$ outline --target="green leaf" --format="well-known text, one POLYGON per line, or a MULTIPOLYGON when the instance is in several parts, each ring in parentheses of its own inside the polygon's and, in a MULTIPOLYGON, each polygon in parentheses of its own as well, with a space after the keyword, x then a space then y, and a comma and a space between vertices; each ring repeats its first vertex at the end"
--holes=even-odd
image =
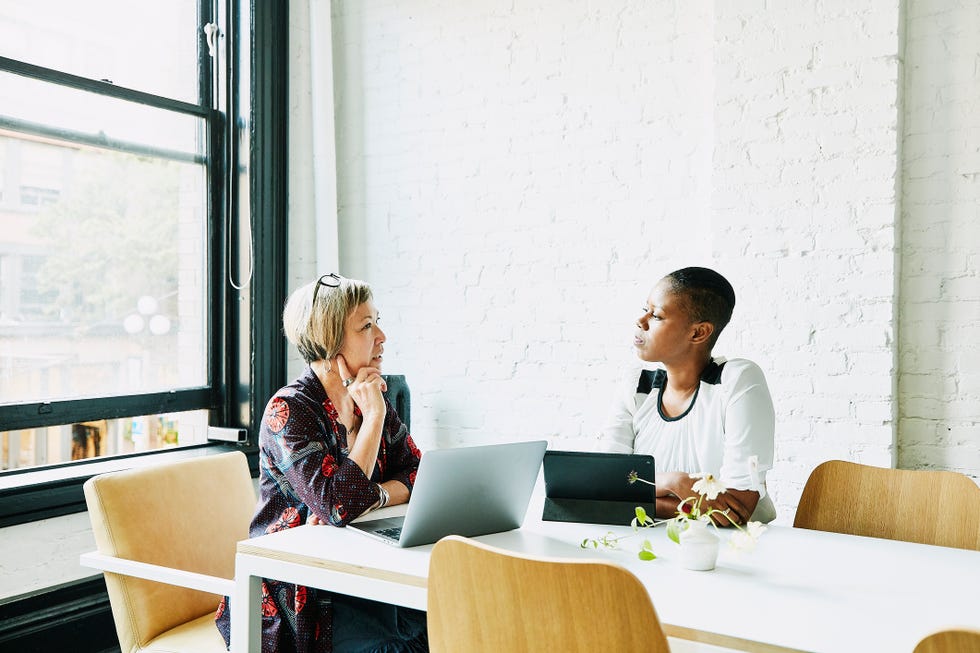
POLYGON ((675 520, 672 520, 667 526, 667 535, 669 539, 677 544, 680 544, 679 536, 680 530, 679 526, 675 520))
POLYGON ((641 560, 651 560, 656 559, 656 555, 653 553, 653 549, 652 544, 649 540, 644 540, 641 545, 641 549, 638 555, 641 560))
POLYGON ((641 506, 637 506, 635 509, 636 518, 640 524, 646 524, 647 520, 648 520, 646 510, 641 506))

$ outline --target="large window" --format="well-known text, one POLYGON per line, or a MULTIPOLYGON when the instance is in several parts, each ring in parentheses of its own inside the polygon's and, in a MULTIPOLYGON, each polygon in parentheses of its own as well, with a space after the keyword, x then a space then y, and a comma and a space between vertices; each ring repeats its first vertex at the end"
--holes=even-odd
MULTIPOLYGON (((279 370, 255 370, 255 363, 269 357, 250 348, 257 339, 254 300, 279 297, 278 276, 261 266, 284 267, 284 257, 271 250, 260 266, 253 259, 253 232, 270 235, 249 209, 257 197, 264 209, 261 219, 280 225, 284 194, 268 191, 276 185, 254 179, 253 140, 264 138, 273 157, 281 148, 253 125, 252 67, 270 77, 268 59, 285 60, 280 50, 255 61, 255 35, 249 33, 252 5, 236 0, 174 0, 134 5, 123 0, 42 0, 0 4, 0 491, 17 483, 3 477, 41 467, 204 444, 209 424, 251 427, 256 407, 244 389, 257 382, 263 394, 279 370)), ((283 120, 276 107, 284 92, 267 84, 259 88, 265 120, 283 120)), ((260 6, 275 29, 285 25, 285 12, 260 6)), ((259 38, 282 37, 266 27, 259 38)))

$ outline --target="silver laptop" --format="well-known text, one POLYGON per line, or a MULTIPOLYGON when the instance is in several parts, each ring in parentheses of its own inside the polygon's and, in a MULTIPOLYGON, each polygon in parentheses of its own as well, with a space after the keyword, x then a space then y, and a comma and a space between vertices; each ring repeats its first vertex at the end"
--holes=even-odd
POLYGON ((348 527, 401 547, 408 547, 433 543, 447 535, 476 536, 519 528, 523 522, 546 448, 546 441, 523 442, 432 450, 423 453, 411 498, 404 516, 364 520, 350 523, 348 527))

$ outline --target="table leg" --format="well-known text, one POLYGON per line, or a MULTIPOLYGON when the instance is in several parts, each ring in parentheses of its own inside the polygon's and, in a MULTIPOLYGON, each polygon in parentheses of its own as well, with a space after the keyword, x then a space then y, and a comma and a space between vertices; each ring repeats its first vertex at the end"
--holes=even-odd
POLYGON ((261 577, 253 575, 241 556, 236 556, 235 588, 231 603, 231 652, 236 653, 261 653, 262 646, 261 635, 262 622, 260 610, 261 606, 261 577))

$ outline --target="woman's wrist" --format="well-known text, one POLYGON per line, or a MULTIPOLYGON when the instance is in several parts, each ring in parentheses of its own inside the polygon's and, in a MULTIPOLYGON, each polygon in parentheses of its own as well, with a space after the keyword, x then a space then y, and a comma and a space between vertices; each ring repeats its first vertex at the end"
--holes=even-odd
POLYGON ((362 413, 362 417, 361 424, 359 428, 359 434, 374 436, 380 435, 383 430, 385 419, 385 415, 383 411, 379 414, 375 412, 367 413, 362 413))
POLYGON ((379 496, 378 502, 376 506, 377 509, 383 508, 388 504, 390 500, 390 496, 387 490, 380 484, 376 484, 379 496))

